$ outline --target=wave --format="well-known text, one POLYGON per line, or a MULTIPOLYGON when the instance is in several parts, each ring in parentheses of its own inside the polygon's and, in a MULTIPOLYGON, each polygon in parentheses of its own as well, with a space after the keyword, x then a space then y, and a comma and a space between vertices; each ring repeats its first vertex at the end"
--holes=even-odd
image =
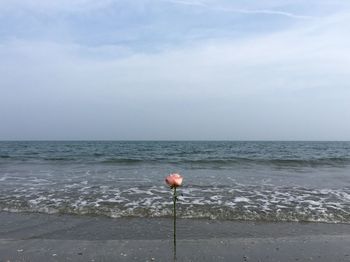
POLYGON ((104 159, 100 161, 97 162, 99 162, 107 164, 131 164, 140 163, 153 162, 153 161, 141 159, 129 158, 111 158, 107 159, 104 159))
POLYGON ((117 158, 105 159, 101 161, 97 160, 97 162, 108 164, 154 164, 158 163, 181 164, 193 166, 214 167, 228 167, 241 166, 243 165, 248 166, 259 165, 263 166, 282 167, 342 167, 350 165, 350 158, 330 158, 308 159, 265 159, 243 158, 238 157, 225 159, 193 159, 185 158, 181 159, 177 158, 150 158, 146 159, 138 158, 140 159, 130 158, 117 158))
MULTIPOLYGON (((182 195, 178 204, 178 216, 184 218, 203 218, 221 220, 235 220, 268 221, 274 222, 283 221, 340 223, 350 223, 350 188, 340 190, 322 189, 318 190, 302 188, 237 186, 233 187, 194 187, 181 189, 182 195)), ((172 217, 172 203, 170 190, 164 187, 137 187, 118 189, 107 186, 90 186, 79 184, 66 186, 64 190, 39 191, 29 193, 25 190, 12 193, 2 192, 0 196, 0 210, 15 212, 32 212, 55 213, 117 217, 172 217)))
POLYGON ((174 164, 195 167, 222 167, 251 166, 289 167, 343 167, 350 166, 350 157, 346 156, 338 157, 308 157, 306 156, 298 158, 280 157, 266 157, 258 156, 252 157, 224 156, 192 155, 170 154, 142 155, 132 154, 124 156, 111 156, 100 153, 91 153, 93 154, 79 155, 66 155, 62 154, 48 155, 0 155, 0 160, 8 162, 24 162, 29 163, 33 162, 38 163, 42 162, 67 163, 78 163, 96 164, 119 165, 149 164, 153 165, 158 164, 174 164))

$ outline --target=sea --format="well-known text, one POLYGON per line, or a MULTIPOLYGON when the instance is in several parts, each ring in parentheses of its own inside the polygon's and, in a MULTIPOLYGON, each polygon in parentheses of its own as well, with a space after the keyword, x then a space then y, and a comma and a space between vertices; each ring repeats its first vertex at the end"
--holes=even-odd
POLYGON ((0 146, 0 211, 17 212, 36 212, 52 214, 74 214, 88 216, 163 218, 172 216, 172 190, 165 184, 164 177, 173 172, 179 172, 184 178, 183 185, 178 189, 177 216, 182 218, 242 221, 261 221, 274 222, 287 221, 341 223, 350 223, 350 142, 218 141, 1 141, 0 146))

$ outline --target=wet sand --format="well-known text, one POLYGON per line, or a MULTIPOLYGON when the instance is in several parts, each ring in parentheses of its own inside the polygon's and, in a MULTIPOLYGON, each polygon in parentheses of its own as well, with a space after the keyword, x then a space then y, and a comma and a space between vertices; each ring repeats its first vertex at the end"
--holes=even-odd
MULTIPOLYGON (((172 261, 173 257, 172 219, 119 218, 115 219, 99 217, 14 213, 0 212, 0 261, 131 261, 172 261)), ((350 224, 300 223, 262 223, 179 219, 177 228, 177 255, 178 261, 323 261, 350 261, 350 224)))

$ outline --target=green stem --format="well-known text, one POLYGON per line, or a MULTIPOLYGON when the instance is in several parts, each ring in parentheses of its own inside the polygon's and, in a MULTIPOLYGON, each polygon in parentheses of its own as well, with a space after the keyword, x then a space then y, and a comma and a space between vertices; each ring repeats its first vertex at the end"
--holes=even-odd
POLYGON ((176 194, 176 187, 174 187, 173 204, 173 208, 174 224, 174 237, 173 235, 174 239, 173 239, 174 241, 174 261, 176 261, 176 203, 177 199, 176 194))

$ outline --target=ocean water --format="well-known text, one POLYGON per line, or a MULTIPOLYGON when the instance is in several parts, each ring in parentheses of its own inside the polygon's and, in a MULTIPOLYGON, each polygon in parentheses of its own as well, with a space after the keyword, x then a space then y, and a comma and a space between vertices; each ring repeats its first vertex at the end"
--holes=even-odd
POLYGON ((0 142, 0 210, 15 212, 33 212, 73 214, 116 217, 170 217, 172 213, 172 192, 164 182, 165 176, 172 172, 180 172, 184 177, 184 184, 178 191, 182 194, 177 206, 179 218, 206 218, 222 220, 287 221, 307 221, 337 223, 350 223, 350 142, 189 142, 143 141, 131 142, 106 141, 48 142, 39 142, 0 142))

